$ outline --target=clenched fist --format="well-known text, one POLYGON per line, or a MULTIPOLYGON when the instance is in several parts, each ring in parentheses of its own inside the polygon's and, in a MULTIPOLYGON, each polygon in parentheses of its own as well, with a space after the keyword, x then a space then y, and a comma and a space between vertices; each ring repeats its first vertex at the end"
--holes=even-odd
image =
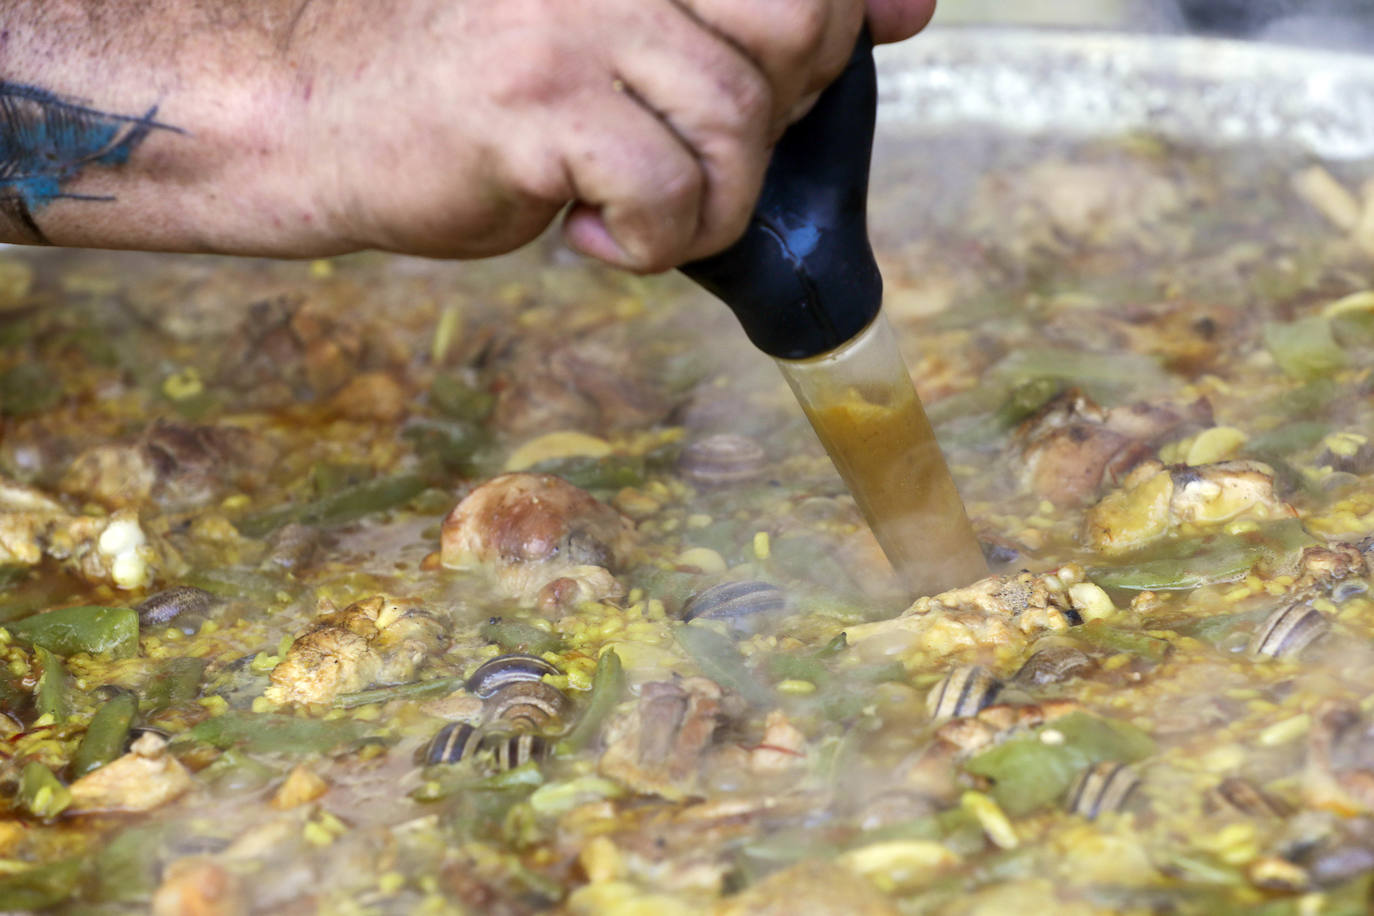
POLYGON ((193 0, 0 0, 6 24, 28 19, 21 37, 0 48, 0 80, 41 93, 32 117, 43 118, 42 105, 73 104, 113 120, 115 152, 57 151, 65 165, 48 185, 0 188, 0 239, 81 244, 301 256, 373 247, 439 257, 479 257, 512 250, 536 236, 565 209, 563 231, 571 246, 619 267, 652 272, 713 253, 741 234, 759 190, 772 143, 844 67, 865 17, 878 41, 900 40, 919 30, 931 16, 933 0, 691 0, 245 0, 212 17, 193 0), (104 41, 84 40, 71 26, 108 16, 104 41), (152 38, 109 41, 108 30, 135 31, 142 23, 152 38))

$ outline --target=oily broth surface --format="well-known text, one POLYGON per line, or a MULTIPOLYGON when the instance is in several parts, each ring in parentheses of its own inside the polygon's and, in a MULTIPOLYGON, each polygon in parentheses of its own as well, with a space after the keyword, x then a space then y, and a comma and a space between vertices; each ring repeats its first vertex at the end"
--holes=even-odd
MULTIPOLYGON (((59 722, 34 714, 34 652, 16 639, 4 646, 14 688, 0 696, 16 725, 0 744, 0 888, 27 906, 141 911, 193 861, 224 877, 249 911, 400 912, 458 907, 612 912, 635 904, 699 912, 754 887, 785 868, 796 892, 807 893, 804 863, 823 858, 874 912, 995 912, 1006 895, 1053 909, 1227 912, 1266 902, 1282 913, 1313 889, 1356 908, 1369 886, 1358 860, 1369 813, 1352 765, 1320 771, 1333 716, 1368 712, 1372 604, 1363 572, 1323 585, 1303 584, 1296 551, 1317 540, 1356 544, 1374 530, 1374 485, 1358 449, 1333 468, 1329 436, 1373 430, 1368 311, 1357 303, 1331 318, 1330 346, 1308 320, 1369 285, 1374 254, 1293 187, 1310 163, 1169 147, 1148 137, 1072 148, 983 147, 984 177, 950 181, 941 163, 970 156, 959 138, 878 168, 873 218, 889 313, 978 532, 995 545, 999 576, 1084 567, 1083 583, 1152 569, 1159 588, 1107 587, 1110 610, 1079 601, 1078 619, 945 609, 905 614, 890 573, 787 389, 720 308, 675 276, 637 281, 583 266, 542 245, 497 263, 445 265, 368 255, 314 265, 60 252, 4 251, 0 470, 81 516, 118 511, 68 475, 92 446, 146 442, 152 421, 245 430, 272 455, 241 473, 186 480, 195 458, 179 452, 158 466, 192 494, 177 501, 158 482, 128 505, 164 553, 155 581, 128 591, 89 580, 56 555, 12 574, 0 612, 7 623, 53 607, 131 605, 166 585, 195 584, 225 599, 203 618, 142 628, 128 657, 75 652, 63 659, 71 705, 59 722), (269 672, 321 613, 378 594, 412 599, 443 623, 447 644, 426 656, 407 683, 467 676, 512 636, 491 618, 542 632, 576 719, 591 706, 597 659, 610 648, 625 665, 625 693, 592 742, 507 774, 467 765, 422 769, 413 756, 446 720, 430 697, 279 707, 265 700, 269 672), (1307 537, 1246 522, 1179 528, 1141 550, 1109 557, 1083 539, 1085 504, 1057 505, 1026 482, 1020 426, 1046 399, 1075 386, 1101 406, 1208 403, 1212 417, 1151 445, 1165 463, 1244 457, 1268 462, 1307 537), (433 569, 442 516, 522 445, 562 428, 601 438, 610 456, 562 456, 541 467, 579 482, 634 521, 635 548, 616 573, 626 597, 548 612, 500 596, 488 573, 433 569), (23 767, 37 761, 63 782, 106 684, 130 690, 192 777, 190 791, 143 814, 37 817, 20 795, 23 767), (704 675, 724 689, 713 733, 679 780, 650 789, 623 770, 600 772, 611 722, 629 722, 648 685, 704 675), (924 707, 925 694, 955 662, 980 664, 1007 683, 1033 651, 1053 642, 1091 656, 1091 674, 1057 684, 1007 687, 1000 702, 1047 718, 1010 727, 966 717, 992 737, 955 753, 924 707), (789 594, 787 610, 746 630, 706 623, 716 642, 679 639, 682 600, 724 580, 770 580, 789 594), (1134 808, 1093 821, 1061 811, 1062 766, 1128 756, 1143 777, 1134 808), (1307 587, 1335 634, 1291 659, 1257 661, 1243 647, 1267 613, 1307 587), (767 461, 753 480, 716 487, 690 481, 675 462, 683 444, 725 430, 762 442, 767 461), (1301 813, 1295 821, 1218 807, 1213 792, 1224 778, 1241 778, 1301 813), (151 686, 179 657, 205 660, 192 695, 156 710, 151 686), (264 545, 291 517, 309 531, 311 558, 290 567, 264 545), (1202 584, 1180 585, 1208 556, 1253 548, 1253 565, 1202 584), (295 767, 322 778, 326 791, 297 805, 272 804, 295 767), (207 741, 207 722, 242 722, 246 736, 207 741), (545 379, 571 340, 582 368, 545 379), (608 375, 630 390, 598 394, 576 384, 608 375), (1081 706, 1056 727, 1049 704, 1062 699, 1081 706), (1302 332, 1319 339, 1297 355, 1283 346, 1302 332)), ((1370 167, 1349 164, 1329 174, 1362 207, 1370 167)))

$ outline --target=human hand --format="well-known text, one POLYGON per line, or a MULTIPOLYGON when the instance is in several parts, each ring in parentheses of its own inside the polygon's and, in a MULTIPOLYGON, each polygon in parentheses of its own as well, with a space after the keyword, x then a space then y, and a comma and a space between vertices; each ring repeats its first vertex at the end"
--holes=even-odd
POLYGON ((570 246, 614 265, 646 273, 715 253, 735 240, 747 224, 775 139, 846 63, 866 12, 876 41, 901 40, 922 28, 932 13, 934 0, 757 0, 506 0, 497 4, 450 0, 360 1, 308 7, 291 52, 302 99, 305 160, 300 163, 328 227, 354 247, 375 247, 441 257, 479 257, 508 251, 534 238, 567 206, 562 230, 570 246))

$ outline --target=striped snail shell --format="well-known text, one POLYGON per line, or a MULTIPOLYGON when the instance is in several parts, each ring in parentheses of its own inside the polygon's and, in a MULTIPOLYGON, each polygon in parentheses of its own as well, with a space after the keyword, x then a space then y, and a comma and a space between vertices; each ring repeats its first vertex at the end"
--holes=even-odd
POLYGON ((1326 633, 1331 625, 1324 614, 1307 604, 1299 603, 1278 608, 1265 619, 1252 636, 1247 650, 1254 656, 1282 659, 1293 658, 1326 633))
POLYGON ((466 689, 471 693, 484 699, 492 695, 506 685, 518 682, 540 682, 545 675, 557 675, 562 673, 558 667, 538 656, 520 653, 513 653, 495 657, 482 664, 467 680, 466 689))
POLYGON ((933 719, 941 719, 973 716, 991 704, 1002 687, 1002 683, 981 666, 970 665, 953 667, 929 692, 926 699, 926 707, 933 719))
POLYGON ((1103 813, 1123 810, 1134 792, 1140 784, 1140 780, 1132 768, 1122 762, 1104 761, 1083 769, 1069 789, 1066 806, 1070 812, 1084 816, 1089 820, 1094 820, 1103 813))

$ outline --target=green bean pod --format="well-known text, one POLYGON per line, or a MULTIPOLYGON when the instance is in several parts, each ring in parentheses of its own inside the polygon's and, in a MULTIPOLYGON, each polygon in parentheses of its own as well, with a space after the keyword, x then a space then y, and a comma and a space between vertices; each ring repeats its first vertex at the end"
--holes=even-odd
POLYGON ((21 805, 36 817, 47 820, 58 816, 71 802, 71 791, 44 765, 32 760, 24 767, 20 780, 18 799, 21 805))
POLYGON ((77 779, 122 755, 138 709, 137 699, 130 693, 120 693, 97 709, 72 759, 70 772, 73 779, 77 779))
POLYGON ((614 650, 607 650, 600 655, 593 677, 589 700, 585 712, 563 742, 573 752, 587 746, 599 730, 601 725, 619 701, 624 691, 625 680, 622 663, 614 650))
POLYGON ((54 654, 41 646, 34 646, 34 657, 38 664, 39 676, 34 692, 35 706, 39 716, 51 715, 55 721, 61 722, 69 715, 71 706, 70 690, 63 662, 54 654))

